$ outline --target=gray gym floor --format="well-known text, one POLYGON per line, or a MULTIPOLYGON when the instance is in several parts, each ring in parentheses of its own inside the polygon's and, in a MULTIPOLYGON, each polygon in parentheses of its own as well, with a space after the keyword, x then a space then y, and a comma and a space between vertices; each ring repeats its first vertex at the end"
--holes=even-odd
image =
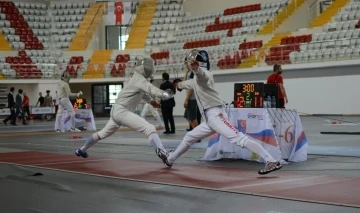
MULTIPOLYGON (((275 213, 334 212, 338 213, 360 212, 360 208, 313 203, 247 195, 209 190, 115 179, 43 169, 5 164, 0 164, 0 203, 1 213, 39 212, 96 212, 100 213, 121 212, 133 212, 137 213, 148 212, 195 212, 214 213, 223 212, 236 213, 240 212, 249 213, 275 213)), ((320 131, 331 130, 332 126, 322 125, 327 118, 311 117, 302 117, 302 121, 309 144, 309 152, 308 161, 301 163, 291 163, 285 166, 281 171, 289 171, 300 174, 316 174, 352 177, 360 177, 360 156, 359 135, 321 135, 320 131)), ((26 126, 8 126, 0 125, 0 152, 14 152, 28 150, 66 154, 71 154, 80 146, 91 133, 86 131, 74 134, 84 137, 79 139, 70 139, 67 133, 53 133, 54 122, 36 122, 26 126)), ((99 143, 88 152, 92 156, 159 162, 152 149, 143 135, 125 128, 99 143)), ((207 139, 195 144, 190 151, 178 160, 176 164, 197 165, 213 165, 232 168, 244 168, 256 170, 264 166, 254 162, 242 161, 228 161, 204 162, 200 160, 204 155, 207 144, 207 139)), ((159 134, 166 148, 175 148, 180 142, 186 131, 187 125, 183 118, 176 118, 177 130, 175 135, 164 135, 159 130, 159 134)), ((106 124, 107 118, 95 118, 98 130, 106 124)), ((332 117, 351 121, 360 124, 360 117, 332 117)), ((356 129, 356 126, 343 126, 344 131, 349 128, 356 129)), ((152 117, 147 117, 151 123, 155 123, 152 117)))

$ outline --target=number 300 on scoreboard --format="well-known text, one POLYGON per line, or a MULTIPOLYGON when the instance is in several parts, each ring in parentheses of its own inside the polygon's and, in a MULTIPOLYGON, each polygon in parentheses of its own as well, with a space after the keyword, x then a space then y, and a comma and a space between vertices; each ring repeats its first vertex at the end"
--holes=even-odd
POLYGON ((234 107, 237 108, 263 108, 263 99, 264 87, 264 83, 260 82, 262 83, 235 83, 234 86, 234 107))

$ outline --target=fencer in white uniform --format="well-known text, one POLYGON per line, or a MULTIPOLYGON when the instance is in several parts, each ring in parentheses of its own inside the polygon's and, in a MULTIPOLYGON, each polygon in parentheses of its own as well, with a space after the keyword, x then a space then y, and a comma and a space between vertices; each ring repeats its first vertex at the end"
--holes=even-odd
POLYGON ((110 113, 110 118, 109 120, 103 129, 91 135, 80 149, 76 150, 75 154, 84 158, 88 157, 87 149, 94 145, 100 140, 107 138, 116 132, 120 126, 124 126, 142 133, 148 137, 150 143, 155 149, 158 148, 166 152, 166 151, 158 135, 154 126, 141 117, 134 113, 135 109, 142 99, 146 99, 148 103, 151 103, 151 99, 159 98, 166 100, 173 97, 173 94, 169 91, 163 91, 149 83, 146 79, 153 75, 154 69, 154 61, 150 58, 146 58, 137 63, 135 71, 125 87, 120 91, 110 113))
MULTIPOLYGON (((156 128, 156 130, 159 130, 164 129, 164 125, 163 121, 160 116, 160 115, 156 109, 149 103, 148 103, 145 101, 143 101, 144 105, 143 109, 141 113, 141 117, 145 119, 145 117, 149 110, 152 113, 155 119, 158 123, 159 124, 156 128)), ((152 83, 152 81, 150 78, 150 83, 152 83)))
POLYGON ((71 128, 69 131, 75 132, 79 132, 82 131, 76 128, 75 127, 75 111, 73 107, 69 98, 72 97, 79 97, 83 94, 80 90, 78 93, 72 93, 70 89, 69 83, 71 78, 70 74, 65 71, 61 77, 61 81, 58 84, 58 90, 57 88, 59 101, 58 110, 56 116, 56 126, 58 127, 56 131, 58 132, 62 132, 61 127, 61 120, 62 114, 65 109, 66 109, 70 116, 71 128))
POLYGON ((174 162, 178 158, 188 150, 192 144, 201 139, 203 139, 215 133, 219 133, 226 138, 232 143, 242 148, 246 148, 262 157, 266 163, 265 168, 258 171, 259 174, 263 175, 279 169, 282 167, 281 163, 277 161, 259 144, 252 140, 242 133, 228 121, 228 116, 224 108, 223 102, 220 97, 214 86, 214 81, 212 73, 210 71, 210 66, 209 57, 206 51, 196 49, 191 51, 187 58, 186 62, 194 73, 195 74, 194 78, 176 83, 178 89, 193 89, 194 91, 199 109, 205 121, 186 134, 183 140, 177 148, 177 149, 168 153, 160 149, 156 150, 159 157, 163 160, 166 166, 171 167, 174 162))

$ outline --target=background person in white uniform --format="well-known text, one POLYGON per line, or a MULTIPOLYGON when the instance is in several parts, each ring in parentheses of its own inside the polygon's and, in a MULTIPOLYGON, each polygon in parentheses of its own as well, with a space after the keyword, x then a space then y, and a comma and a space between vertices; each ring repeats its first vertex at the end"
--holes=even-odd
POLYGON ((162 159, 166 166, 171 167, 174 162, 178 158, 188 150, 192 144, 199 140, 207 137, 215 133, 219 133, 229 140, 232 143, 242 148, 246 148, 259 155, 265 160, 266 164, 265 168, 258 171, 259 174, 266 174, 279 169, 283 166, 278 162, 259 144, 254 141, 250 140, 247 136, 240 132, 228 121, 228 117, 224 109, 222 101, 217 91, 215 90, 213 76, 210 71, 210 65, 208 53, 203 50, 192 50, 187 58, 187 63, 189 64, 189 68, 193 71, 195 75, 194 79, 192 79, 180 82, 175 82, 178 89, 193 89, 195 94, 199 109, 205 121, 191 131, 187 133, 182 141, 175 151, 167 153, 162 150, 158 149, 156 151, 159 157, 162 159))
POLYGON ((69 98, 72 97, 79 97, 83 94, 81 91, 77 93, 72 93, 69 86, 69 82, 71 77, 70 74, 65 71, 61 77, 61 80, 59 84, 58 82, 58 90, 57 88, 58 93, 59 103, 59 107, 56 116, 56 126, 58 127, 56 131, 58 132, 62 132, 61 127, 61 120, 62 114, 64 110, 67 110, 70 116, 71 126, 71 127, 70 131, 74 132, 78 132, 82 131, 76 128, 75 127, 75 111, 73 107, 69 98))
MULTIPOLYGON (((164 129, 164 124, 161 118, 159 113, 158 113, 157 109, 150 104, 145 102, 143 109, 141 113, 141 117, 145 119, 145 117, 149 110, 152 113, 155 119, 159 124, 156 128, 156 130, 159 130, 164 129)), ((149 81, 152 85, 153 81, 152 79, 151 79, 149 81)))
POLYGON ((88 158, 87 150, 94 145, 100 140, 107 138, 116 132, 120 126, 124 126, 142 133, 148 137, 150 143, 154 148, 158 148, 166 152, 166 151, 158 135, 154 126, 141 117, 134 113, 135 109, 142 99, 146 99, 148 103, 151 103, 151 99, 159 98, 166 100, 173 97, 173 92, 160 90, 146 80, 153 75, 154 69, 154 61, 150 58, 146 58, 136 64, 134 73, 125 87, 119 93, 114 105, 112 107, 109 120, 103 129, 91 135, 87 140, 84 146, 77 150, 76 150, 75 154, 84 158, 88 158))

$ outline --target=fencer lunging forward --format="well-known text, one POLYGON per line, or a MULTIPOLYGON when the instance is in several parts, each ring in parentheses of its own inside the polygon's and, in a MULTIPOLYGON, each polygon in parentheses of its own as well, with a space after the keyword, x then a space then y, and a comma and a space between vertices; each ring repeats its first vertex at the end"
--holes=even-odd
POLYGON ((59 107, 56 116, 56 120, 57 132, 62 132, 61 127, 61 120, 62 114, 64 110, 67 110, 70 116, 71 126, 71 127, 70 131, 74 132, 78 132, 82 131, 76 128, 75 127, 75 111, 71 103, 69 98, 72 97, 79 97, 83 94, 80 90, 78 93, 71 93, 70 87, 69 86, 69 82, 71 77, 70 74, 65 71, 61 76, 61 80, 58 84, 58 89, 59 107))
POLYGON ((174 96, 170 92, 161 90, 149 83, 146 79, 152 76, 154 71, 154 61, 150 58, 146 58, 138 62, 135 68, 135 72, 121 92, 120 91, 114 104, 112 107, 109 120, 103 129, 91 135, 87 140, 84 146, 77 150, 76 150, 75 154, 84 158, 88 158, 87 150, 101 139, 105 139, 113 134, 118 130, 120 126, 125 126, 131 129, 141 132, 147 136, 151 145, 156 149, 157 148, 166 152, 166 151, 158 135, 154 126, 133 112, 142 99, 146 99, 148 103, 151 103, 151 98, 160 98, 165 100, 174 96))
POLYGON ((278 162, 259 144, 254 141, 250 140, 247 136, 240 132, 228 121, 228 117, 224 109, 222 101, 217 91, 215 90, 213 76, 210 71, 210 64, 207 52, 203 50, 192 50, 188 56, 186 62, 194 73, 195 75, 194 79, 192 79, 180 82, 176 85, 178 89, 193 89, 194 91, 199 109, 206 122, 203 122, 191 131, 187 133, 182 141, 175 151, 168 153, 161 150, 156 150, 158 155, 168 167, 171 167, 174 162, 178 158, 188 150, 192 144, 201 139, 203 139, 215 133, 219 133, 229 140, 232 143, 242 148, 246 148, 259 155, 266 161, 266 165, 264 169, 259 170, 258 174, 265 174, 279 169, 283 166, 278 162))

